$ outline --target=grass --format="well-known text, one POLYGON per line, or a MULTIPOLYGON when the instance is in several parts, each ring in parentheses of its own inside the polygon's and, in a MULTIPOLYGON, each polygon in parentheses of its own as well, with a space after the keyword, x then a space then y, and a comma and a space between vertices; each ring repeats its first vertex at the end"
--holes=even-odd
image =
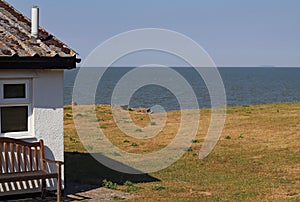
MULTIPOLYGON (((122 183, 116 188, 120 190, 130 190, 132 185, 139 188, 133 192, 139 197, 126 201, 258 201, 300 201, 300 139, 299 135, 300 127, 300 103, 273 104, 235 107, 228 107, 225 126, 220 139, 213 151, 207 158, 200 160, 198 154, 207 132, 210 121, 210 109, 201 109, 201 119, 197 135, 192 143, 190 152, 186 152, 178 161, 167 168, 149 175, 160 180, 155 182, 126 184, 122 183)), ((134 153, 149 153, 163 148, 171 142, 180 126, 180 111, 168 112, 166 125, 158 135, 149 139, 138 139, 128 136, 118 129, 111 112, 109 105, 97 105, 96 110, 99 121, 107 127, 102 129, 109 140, 123 150, 134 153), (139 146, 132 146, 133 143, 139 146)), ((80 158, 79 154, 87 153, 77 135, 71 116, 72 108, 68 105, 65 109, 65 151, 70 154, 75 153, 73 163, 80 158)), ((67 164, 65 170, 67 179, 77 181, 84 180, 92 183, 102 185, 101 181, 87 175, 94 172, 98 172, 96 168, 88 165, 89 161, 84 166, 84 170, 78 169, 69 171, 67 164)), ((133 123, 141 127, 152 125, 148 115, 137 113, 133 111, 129 111, 133 123)), ((85 118, 88 113, 82 113, 82 115, 75 118, 85 118)))

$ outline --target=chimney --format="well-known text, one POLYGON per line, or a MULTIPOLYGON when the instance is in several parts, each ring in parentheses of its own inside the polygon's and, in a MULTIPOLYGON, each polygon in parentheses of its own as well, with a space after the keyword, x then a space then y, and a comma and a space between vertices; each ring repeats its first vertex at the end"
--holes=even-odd
POLYGON ((39 10, 38 6, 33 6, 32 8, 31 27, 31 36, 33 39, 37 39, 39 34, 38 32, 39 26, 39 10))

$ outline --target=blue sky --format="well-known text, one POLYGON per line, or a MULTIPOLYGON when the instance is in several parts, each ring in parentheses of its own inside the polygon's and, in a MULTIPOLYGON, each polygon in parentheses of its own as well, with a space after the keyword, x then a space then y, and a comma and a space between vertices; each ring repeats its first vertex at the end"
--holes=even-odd
POLYGON ((65 0, 61 1, 55 0, 5 0, 26 15, 30 17, 30 8, 34 5, 39 5, 41 18, 40 25, 77 51, 83 59, 98 45, 116 34, 134 29, 151 27, 170 29, 186 35, 201 45, 210 55, 218 66, 258 66, 263 65, 286 66, 300 66, 300 0, 189 0, 185 1, 181 0, 100 0, 65 0))

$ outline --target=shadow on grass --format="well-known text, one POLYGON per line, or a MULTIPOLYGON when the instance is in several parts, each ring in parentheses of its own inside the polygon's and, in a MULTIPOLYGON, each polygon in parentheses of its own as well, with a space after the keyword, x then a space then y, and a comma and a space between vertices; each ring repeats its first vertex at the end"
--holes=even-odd
MULTIPOLYGON (((65 152, 65 160, 64 164, 65 168, 65 194, 71 194, 86 191, 96 188, 102 187, 102 181, 105 179, 121 185, 125 183, 123 182, 130 181, 135 183, 148 182, 154 182, 159 180, 147 174, 132 174, 122 173, 111 169, 103 165, 93 158, 90 154, 86 153, 70 152, 65 152)), ((126 166, 110 159, 108 160, 120 166, 126 166)), ((127 167, 129 169, 133 169, 128 167, 127 167)))

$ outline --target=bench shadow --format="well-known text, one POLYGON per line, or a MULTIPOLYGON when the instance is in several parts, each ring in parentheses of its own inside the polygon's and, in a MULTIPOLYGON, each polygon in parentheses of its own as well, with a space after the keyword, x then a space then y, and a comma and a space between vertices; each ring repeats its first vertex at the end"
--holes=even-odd
MULTIPOLYGON (((101 187, 104 179, 111 181, 120 185, 123 185, 125 181, 130 181, 134 183, 153 182, 161 181, 160 180, 149 175, 140 172, 138 172, 142 174, 131 174, 119 172, 111 169, 100 163, 87 153, 69 152, 65 152, 64 168, 65 170, 65 194, 74 194, 91 190, 97 188, 101 187)), ((136 173, 138 171, 125 165, 115 161, 111 159, 106 158, 106 160, 118 166, 121 166, 126 169, 132 170, 136 173)))

